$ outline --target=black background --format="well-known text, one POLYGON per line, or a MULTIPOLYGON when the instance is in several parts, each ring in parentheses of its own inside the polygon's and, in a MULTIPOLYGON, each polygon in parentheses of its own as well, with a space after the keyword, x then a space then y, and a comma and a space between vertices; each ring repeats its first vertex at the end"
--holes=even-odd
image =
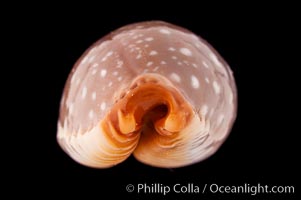
MULTIPOLYGON (((298 46, 295 38, 297 19, 296 13, 288 7, 270 5, 265 7, 257 6, 244 6, 219 9, 215 6, 198 6, 182 7, 181 9, 163 8, 159 5, 146 11, 141 8, 137 10, 120 12, 111 7, 107 11, 105 6, 98 10, 51 7, 50 11, 39 9, 20 20, 27 28, 16 27, 23 34, 16 39, 25 42, 26 47, 22 52, 26 53, 26 71, 23 63, 20 67, 20 76, 26 80, 27 95, 23 96, 26 111, 22 112, 25 133, 26 149, 19 149, 18 154, 27 154, 26 158, 21 155, 16 169, 27 177, 21 180, 16 179, 14 184, 31 187, 26 193, 38 196, 38 191, 45 195, 68 195, 73 196, 82 195, 93 196, 97 199, 105 199, 120 194, 125 198, 134 199, 143 199, 146 194, 127 193, 125 189, 126 184, 151 183, 159 183, 168 185, 193 183, 199 185, 216 183, 222 185, 262 184, 275 185, 294 185, 296 194, 298 192, 297 181, 300 169, 300 150, 297 135, 301 133, 299 127, 300 115, 300 105, 296 95, 300 93, 298 71, 301 64, 297 62, 298 46), (145 20, 163 20, 186 28, 196 33, 211 43, 230 65, 234 73, 238 90, 238 115, 230 136, 215 155, 200 163, 187 167, 175 169, 164 169, 149 167, 138 162, 132 157, 115 167, 107 169, 94 169, 81 166, 69 158, 60 148, 56 142, 56 125, 58 117, 60 99, 65 82, 73 65, 82 53, 94 42, 108 33, 124 25, 145 20), (103 197, 108 194, 112 196, 103 197)), ((177 194, 175 199, 206 199, 213 198, 220 199, 225 196, 219 194, 177 194)), ((271 197, 272 198, 289 199, 297 196, 290 194, 275 194, 273 195, 257 195, 256 199, 271 197)), ((249 195, 225 195, 237 199, 253 197, 249 195)), ((155 199, 165 199, 161 194, 156 194, 155 199)))

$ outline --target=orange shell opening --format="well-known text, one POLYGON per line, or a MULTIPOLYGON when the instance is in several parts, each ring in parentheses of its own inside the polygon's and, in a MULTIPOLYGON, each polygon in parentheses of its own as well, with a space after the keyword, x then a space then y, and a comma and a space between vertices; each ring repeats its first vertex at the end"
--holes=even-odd
POLYGON ((134 151, 137 145, 147 149, 153 142, 160 143, 160 146, 168 146, 172 147, 173 140, 182 129, 186 127, 189 123, 193 115, 193 111, 191 107, 181 94, 171 84, 166 82, 165 78, 158 75, 149 75, 143 75, 136 79, 130 87, 130 91, 125 94, 121 94, 121 97, 115 102, 114 106, 102 121, 101 126, 107 139, 113 146, 117 146, 124 150, 121 154, 126 157, 120 161, 122 161, 134 151))

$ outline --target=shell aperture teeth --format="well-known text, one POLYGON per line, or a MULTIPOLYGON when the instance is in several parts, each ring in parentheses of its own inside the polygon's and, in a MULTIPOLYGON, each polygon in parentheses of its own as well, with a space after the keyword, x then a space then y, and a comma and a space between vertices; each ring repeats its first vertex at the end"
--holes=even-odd
POLYGON ((133 114, 131 113, 125 114, 120 110, 118 110, 118 118, 119 126, 121 133, 126 134, 134 132, 136 129, 136 121, 133 114))
POLYGON ((169 114, 164 123, 164 129, 170 132, 179 132, 182 128, 183 130, 183 128, 185 124, 185 117, 181 114, 177 114, 171 113, 173 114, 169 114))

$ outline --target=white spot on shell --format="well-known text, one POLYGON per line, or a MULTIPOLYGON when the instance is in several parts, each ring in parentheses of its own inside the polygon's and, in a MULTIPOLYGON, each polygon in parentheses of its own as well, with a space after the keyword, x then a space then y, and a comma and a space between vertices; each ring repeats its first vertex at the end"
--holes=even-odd
POLYGON ((117 80, 120 81, 124 78, 120 76, 120 78, 119 76, 117 80))
POLYGON ((206 115, 208 112, 208 106, 206 104, 202 106, 201 109, 201 114, 202 116, 206 116, 206 115))
POLYGON ((153 70, 154 72, 158 70, 159 68, 159 66, 156 66, 153 70))
POLYGON ((170 57, 174 60, 176 60, 178 58, 175 56, 170 57))
POLYGON ((188 56, 192 56, 192 54, 191 50, 190 50, 187 48, 180 48, 180 51, 183 55, 188 56))
POLYGON ((151 56, 159 54, 158 53, 158 52, 153 50, 154 51, 152 51, 148 54, 151 56))
POLYGON ((118 71, 114 71, 113 74, 115 76, 119 75, 118 74, 118 71))
POLYGON ((170 76, 171 79, 179 83, 180 81, 181 83, 181 77, 176 73, 172 73, 170 76))
POLYGON ((199 88, 199 82, 198 78, 193 75, 191 77, 191 86, 196 89, 199 88))
POLYGON ((143 42, 143 40, 140 40, 136 41, 137 44, 139 44, 143 42))
POLYGON ((109 82, 108 86, 111 87, 113 83, 112 81, 110 82, 109 82))
POLYGON ((144 38, 146 39, 144 40, 149 42, 154 40, 154 38, 153 37, 144 38))
POLYGON ((117 68, 121 68, 123 64, 123 61, 119 60, 117 62, 117 68))
POLYGON ((104 102, 102 102, 100 106, 100 107, 101 110, 105 110, 106 106, 106 103, 104 102))
POLYGON ((92 100, 96 100, 96 92, 94 91, 91 96, 92 98, 92 100))
POLYGON ((209 84, 210 82, 208 77, 205 77, 205 82, 209 84))
POLYGON ((113 51, 109 51, 102 59, 101 61, 106 61, 108 57, 110 57, 113 53, 113 51))
POLYGON ((172 33, 168 30, 166 29, 165 29, 160 29, 159 32, 163 34, 167 34, 168 35, 172 33))
POLYGON ((192 64, 194 68, 197 68, 197 65, 194 63, 192 64))
POLYGON ((94 69, 94 67, 98 67, 100 65, 98 63, 94 63, 92 66, 94 69))
POLYGON ((171 51, 175 51, 176 49, 172 47, 169 47, 168 50, 171 51))
POLYGON ((85 64, 87 62, 88 58, 87 56, 83 58, 81 62, 81 64, 85 64))
POLYGON ((181 66, 182 64, 182 62, 177 62, 177 64, 181 66))
POLYGON ((216 94, 219 94, 221 89, 219 84, 215 81, 213 81, 213 87, 216 94))
POLYGON ((205 68, 209 68, 209 65, 204 61, 202 61, 202 65, 203 64, 205 68))
POLYGON ((150 66, 154 63, 151 61, 150 61, 146 64, 146 66, 150 66))
POLYGON ((89 63, 93 62, 94 58, 95 60, 95 55, 91 56, 89 59, 89 63))
POLYGON ((89 118, 92 119, 93 119, 94 115, 94 114, 93 110, 90 110, 88 116, 89 114, 89 118))
POLYGON ((83 87, 82 92, 82 96, 81 94, 82 99, 85 99, 87 92, 87 87, 85 87, 87 86, 83 87))
POLYGON ((100 72, 101 77, 105 77, 107 73, 107 70, 106 69, 102 69, 100 72))
POLYGON ((159 62, 163 65, 165 65, 167 63, 164 61, 159 62))
POLYGON ((217 120, 217 124, 218 126, 223 122, 224 118, 224 114, 220 114, 217 120))
POLYGON ((220 62, 216 56, 217 55, 212 54, 214 53, 209 53, 211 54, 209 55, 212 60, 217 67, 222 68, 223 68, 223 66, 221 62, 220 62))
POLYGON ((142 56, 140 53, 136 56, 136 59, 140 59, 142 56))

